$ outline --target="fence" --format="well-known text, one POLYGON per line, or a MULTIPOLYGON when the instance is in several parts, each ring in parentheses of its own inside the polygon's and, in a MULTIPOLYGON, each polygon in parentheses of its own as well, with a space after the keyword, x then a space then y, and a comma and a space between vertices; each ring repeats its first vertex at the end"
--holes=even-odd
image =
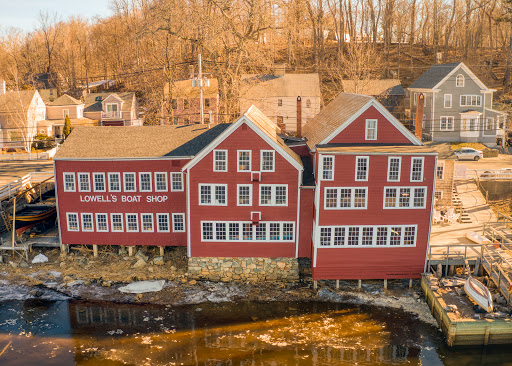
POLYGON ((30 184, 32 186, 36 183, 41 182, 48 179, 53 177, 53 172, 34 172, 26 175, 4 186, 0 187, 0 201, 7 199, 10 199, 21 191, 30 184))
POLYGON ((51 158, 53 158, 57 151, 57 146, 47 151, 43 152, 31 153, 33 152, 25 153, 12 153, 0 154, 0 161, 22 160, 48 160, 51 158))

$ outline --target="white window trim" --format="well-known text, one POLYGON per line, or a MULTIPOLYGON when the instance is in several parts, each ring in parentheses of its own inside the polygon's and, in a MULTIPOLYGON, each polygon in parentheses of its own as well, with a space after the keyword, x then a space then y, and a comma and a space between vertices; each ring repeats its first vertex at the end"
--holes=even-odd
POLYGON ((213 155, 213 171, 216 172, 227 172, 228 170, 228 150, 222 149, 215 149, 212 151, 213 155), (225 169, 221 170, 220 169, 216 169, 216 165, 217 161, 216 156, 216 152, 224 152, 225 156, 225 169))
POLYGON ((251 172, 252 170, 252 150, 237 150, 237 172, 251 172), (240 153, 243 152, 248 152, 249 154, 249 169, 247 170, 240 170, 240 153))
POLYGON ((179 172, 171 172, 170 175, 171 183, 170 181, 171 187, 171 192, 183 192, 184 190, 184 184, 183 173, 179 172), (179 175, 181 183, 181 189, 174 189, 173 182, 173 175, 179 175))
POLYGON ((486 117, 485 120, 485 131, 494 131, 498 128, 496 128, 495 119, 492 117, 486 117), (488 127, 488 123, 491 122, 491 126, 490 130, 488 127))
POLYGON ((441 190, 437 190, 434 192, 434 197, 441 200, 442 198, 443 200, 443 191, 441 190), (438 193, 440 193, 440 197, 439 198, 435 197, 435 195, 438 193))
POLYGON ((427 186, 385 186, 383 190, 383 209, 387 210, 390 209, 392 210, 397 209, 425 209, 427 204, 428 189, 427 186), (410 189, 411 194, 409 200, 409 207, 400 207, 400 189, 410 189), (391 207, 386 207, 386 189, 395 189, 396 193, 395 206, 391 207), (414 205, 415 193, 415 189, 424 189, 425 194, 424 195, 423 206, 419 207, 414 205))
POLYGON ((108 214, 106 213, 97 213, 95 214, 96 222, 96 232, 109 232, 109 221, 108 214), (100 215, 104 215, 106 220, 105 222, 106 224, 106 230, 100 230, 99 227, 99 220, 98 216, 100 215))
POLYGON ((124 192, 137 192, 137 176, 135 172, 124 172, 123 175, 123 188, 124 192), (130 174, 133 174, 134 180, 134 189, 132 190, 128 190, 126 187, 126 176, 130 174))
POLYGON ((83 232, 94 232, 94 226, 95 222, 94 221, 94 217, 93 213, 81 213, 80 216, 82 225, 81 228, 83 232), (86 230, 84 227, 84 216, 86 215, 90 215, 91 217, 91 223, 92 229, 90 229, 86 230))
POLYGON ((169 217, 169 213, 156 213, 156 220, 155 225, 158 233, 159 232, 170 232, 170 227, 171 223, 169 217), (159 217, 162 217, 160 216, 166 217, 167 225, 168 230, 161 230, 160 228, 159 221, 159 217))
POLYGON ((63 173, 63 180, 64 188, 64 192, 76 192, 77 186, 76 184, 75 173, 63 173), (67 189, 66 180, 66 176, 70 176, 72 177, 74 189, 67 189))
POLYGON ((456 77, 456 87, 464 87, 465 85, 465 76, 462 74, 458 74, 456 77), (458 83, 457 84, 460 75, 461 78, 462 76, 462 85, 457 85, 458 83))
POLYGON ((137 213, 125 213, 126 228, 126 232, 138 232, 140 231, 139 216, 137 213), (135 216, 137 225, 137 229, 135 230, 130 230, 129 227, 128 216, 131 215, 135 216))
POLYGON ((121 176, 119 172, 109 172, 108 175, 108 180, 109 192, 121 192, 122 184, 121 180, 121 176), (118 178, 119 188, 118 190, 113 190, 111 187, 111 177, 117 175, 118 178))
POLYGON ((368 206, 368 187, 324 187, 324 210, 366 210, 368 206), (354 207, 355 197, 355 189, 365 189, 365 203, 364 207, 354 207), (350 203, 350 207, 343 207, 339 206, 341 198, 340 193, 341 189, 350 189, 351 191, 350 203), (337 198, 336 207, 327 207, 327 189, 337 189, 337 198))
POLYGON ((80 230, 80 223, 79 214, 76 212, 67 212, 66 215, 67 231, 75 232, 79 232, 80 230), (77 229, 70 229, 70 225, 69 224, 71 215, 74 215, 76 218, 77 225, 77 229))
POLYGON ((92 183, 94 187, 94 192, 106 192, 106 187, 107 183, 105 175, 105 173, 98 173, 94 172, 96 173, 92 173, 93 179, 92 178, 92 183), (104 189, 102 190, 97 190, 96 187, 96 179, 95 181, 96 176, 102 176, 103 180, 104 189))
POLYGON ((410 181, 413 182, 423 182, 424 173, 425 165, 424 157, 411 157, 411 162, 410 177, 410 181), (422 164, 421 167, 421 176, 419 180, 413 180, 413 165, 415 160, 421 160, 422 164))
POLYGON ((444 108, 452 108, 452 94, 444 94, 444 102, 443 104, 444 108), (449 102, 449 104, 447 107, 447 102, 449 102))
POLYGON ((469 94, 462 94, 464 95, 460 95, 460 106, 463 107, 480 107, 482 102, 482 98, 481 95, 469 94), (479 97, 480 103, 478 104, 474 104, 476 105, 471 104, 467 104, 468 97, 474 98, 472 97, 475 97, 477 101, 479 97), (462 104, 462 97, 465 97, 466 101, 466 104, 462 104))
POLYGON ((401 177, 402 161, 402 157, 400 156, 389 156, 388 159, 387 179, 388 182, 400 182, 401 177), (391 159, 398 159, 399 163, 398 170, 398 179, 394 180, 390 179, 390 175, 391 159))
POLYGON ((328 181, 332 181, 334 180, 335 166, 335 156, 333 155, 321 155, 321 160, 320 164, 321 168, 321 173, 319 179, 320 180, 328 181), (327 157, 328 158, 332 159, 332 177, 329 179, 324 178, 324 161, 327 157))
POLYGON ((253 185, 251 184, 237 184, 237 206, 252 206, 253 204, 253 185), (239 197, 240 199, 240 187, 249 187, 249 204, 240 204, 239 197))
POLYGON ((139 172, 139 192, 153 192, 153 187, 152 176, 151 172, 139 172), (149 184, 150 186, 149 190, 143 190, 142 187, 142 175, 145 174, 149 175, 149 180, 150 178, 149 184))
POLYGON ((378 120, 376 119, 366 119, 365 128, 365 140, 369 141, 373 141, 377 140, 378 132, 378 120), (368 138, 368 133, 369 127, 368 129, 369 122, 373 122, 374 121, 375 123, 375 137, 373 138, 368 138))
POLYGON ((260 184, 258 189, 259 193, 258 200, 259 206, 276 206, 283 207, 288 206, 288 194, 289 196, 288 184, 260 184), (270 187, 271 189, 271 203, 269 204, 262 204, 261 201, 261 191, 262 187, 270 187), (276 201, 276 195, 277 187, 284 187, 282 186, 286 187, 286 202, 283 204, 277 204, 276 201))
POLYGON ((252 221, 212 221, 206 220, 200 222, 201 230, 201 241, 204 242, 255 242, 261 243, 270 242, 295 242, 296 234, 296 225, 294 221, 260 221, 260 224, 266 224, 266 240, 256 240, 256 229, 257 225, 252 225, 252 221), (286 240, 270 240, 270 224, 276 224, 277 222, 279 225, 279 237, 282 238, 284 234, 283 231, 284 224, 292 224, 292 229, 291 231, 292 235, 292 239, 286 240), (217 241, 216 236, 216 223, 224 223, 226 226, 226 239, 221 241, 217 241), (235 223, 239 224, 239 240, 229 240, 229 223, 235 223), (243 240, 243 224, 251 224, 252 232, 252 240, 243 240), (212 233, 213 239, 204 239, 203 224, 206 223, 212 223, 212 233))
POLYGON ((63 114, 63 119, 67 118, 66 117, 66 111, 68 116, 70 115, 70 110, 68 109, 64 109, 62 110, 63 114))
POLYGON ((198 184, 198 197, 199 201, 198 202, 200 206, 227 206, 228 204, 228 185, 226 184, 198 184), (210 192, 211 190, 211 202, 213 203, 201 203, 201 187, 203 187, 204 186, 209 186, 211 187, 210 192), (216 203, 216 200, 215 195, 216 195, 215 191, 217 186, 224 186, 225 188, 225 194, 226 198, 224 204, 220 204, 216 203))
POLYGON ((108 114, 109 110, 108 112, 108 106, 112 106, 115 105, 116 107, 116 111, 112 110, 109 112, 120 112, 119 103, 105 103, 105 110, 108 114))
POLYGON ((110 223, 112 232, 124 232, 124 221, 125 219, 123 214, 121 213, 111 213, 110 216, 110 223), (114 215, 119 215, 121 219, 121 230, 115 230, 114 227, 115 227, 114 222, 114 215))
POLYGON ((260 171, 263 172, 275 172, 275 151, 273 150, 260 150, 260 171), (264 169, 263 160, 263 154, 264 152, 268 152, 272 153, 272 170, 266 170, 264 169))
POLYGON ((445 164, 444 160, 439 160, 437 161, 436 170, 436 179, 440 180, 444 180, 445 170, 445 164), (443 168, 442 173, 442 177, 440 178, 437 177, 437 169, 438 167, 442 167, 443 168))
POLYGON ((78 187, 78 191, 81 192, 91 192, 91 184, 90 173, 84 172, 78 172, 77 174, 78 180, 77 178, 78 187), (83 190, 81 189, 80 178, 81 175, 86 175, 87 177, 89 189, 87 190, 83 190))
MULTIPOLYGON (((439 126, 441 131, 454 131, 454 120, 455 120, 453 116, 440 116, 439 123, 440 121, 440 125, 439 126), (445 118, 446 118, 448 122, 449 119, 451 119, 451 128, 443 128, 442 125, 442 119, 445 118)), ((447 125, 449 124, 447 122, 447 125)))
POLYGON ((168 192, 168 180, 167 173, 165 172, 154 172, 154 180, 155 192, 168 192), (158 189, 158 184, 157 175, 161 175, 164 177, 165 181, 165 188, 163 189, 158 189))
MULTIPOLYGON (((183 213, 173 213, 172 216, 172 231, 175 232, 185 232, 185 214, 183 213), (181 216, 183 221, 183 230, 176 230, 175 227, 175 222, 176 224, 175 217, 177 216, 181 216)), ((201 226, 202 228, 202 225, 201 226)))
POLYGON ((141 232, 154 232, 155 226, 153 213, 141 213, 140 222, 140 226, 141 232), (144 216, 148 216, 151 217, 151 228, 150 230, 144 229, 144 216))
POLYGON ((368 181, 369 173, 369 156, 356 156, 355 171, 355 175, 354 177, 355 181, 368 181), (358 164, 359 160, 366 160, 366 175, 364 179, 359 179, 357 178, 358 168, 358 164))

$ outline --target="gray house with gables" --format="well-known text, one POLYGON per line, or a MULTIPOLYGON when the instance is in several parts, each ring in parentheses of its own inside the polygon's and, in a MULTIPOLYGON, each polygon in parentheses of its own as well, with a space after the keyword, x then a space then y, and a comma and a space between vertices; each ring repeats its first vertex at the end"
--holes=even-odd
POLYGON ((411 99, 410 105, 411 117, 415 121, 417 97, 419 93, 423 93, 424 97, 423 134, 428 136, 434 141, 480 142, 489 145, 503 145, 505 138, 505 126, 506 114, 493 109, 493 94, 496 90, 487 88, 471 71, 463 62, 432 66, 409 87, 411 99))

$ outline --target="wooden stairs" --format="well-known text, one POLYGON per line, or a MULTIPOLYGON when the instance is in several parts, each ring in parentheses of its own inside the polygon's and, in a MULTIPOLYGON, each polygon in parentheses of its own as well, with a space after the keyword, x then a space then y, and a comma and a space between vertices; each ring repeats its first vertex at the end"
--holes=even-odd
POLYGON ((458 220, 462 223, 472 223, 471 217, 469 215, 466 211, 458 194, 456 187, 453 187, 452 196, 452 204, 455 208, 455 212, 460 214, 460 219, 458 220))

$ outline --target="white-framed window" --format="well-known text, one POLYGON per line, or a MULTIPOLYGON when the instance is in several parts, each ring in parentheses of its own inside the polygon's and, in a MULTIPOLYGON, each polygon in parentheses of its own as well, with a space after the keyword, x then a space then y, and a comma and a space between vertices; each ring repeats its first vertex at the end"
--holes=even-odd
POLYGON ((185 214, 183 213, 174 213, 172 217, 173 217, 173 232, 185 232, 185 214))
POLYGON ((68 116, 69 116, 69 109, 63 109, 63 119, 67 118, 65 117, 68 116))
POLYGON ((67 214, 66 212, 67 220, 67 230, 70 231, 79 231, 79 224, 78 213, 72 213, 68 212, 67 214))
POLYGON ((440 129, 444 131, 453 131, 454 129, 454 117, 452 116, 441 116, 440 119, 440 129))
POLYGON ((136 174, 131 172, 125 172, 124 174, 123 172, 124 187, 124 191, 127 192, 136 192, 136 174))
POLYGON ((288 185, 281 185, 273 184, 265 185, 261 184, 259 187, 259 206, 288 206, 288 185))
POLYGON ((383 203, 384 209, 422 209, 426 208, 426 201, 427 187, 384 187, 384 205, 383 203))
POLYGON ((111 228, 112 232, 122 232, 124 231, 123 218, 123 214, 119 213, 113 213, 109 216, 111 216, 111 228))
POLYGON ((183 173, 179 172, 171 172, 171 191, 184 191, 183 178, 183 173))
POLYGON ((63 173, 64 187, 64 192, 75 192, 76 190, 75 177, 75 173, 63 173))
POLYGON ((138 218, 138 214, 134 213, 126 213, 126 231, 129 232, 137 232, 139 231, 138 218))
POLYGON ((169 214, 167 213, 158 213, 156 214, 157 220, 157 232, 170 232, 169 219, 169 214))
POLYGON ((167 173, 165 172, 156 172, 154 173, 155 177, 155 192, 167 192, 168 190, 167 177, 167 173))
POLYGON ((411 172, 410 181, 413 182, 421 182, 423 179, 424 162, 424 158, 422 157, 412 157, 411 160, 411 172))
POLYGON ((274 172, 275 170, 275 151, 273 150, 261 150, 260 153, 260 169, 261 171, 274 172))
POLYGON ((485 120, 485 129, 489 131, 491 130, 495 130, 496 129, 495 127, 494 118, 490 117, 487 117, 485 120))
POLYGON ((227 184, 199 184, 199 205, 203 205, 226 206, 227 204, 227 184))
POLYGON ((228 171, 227 162, 228 156, 228 151, 226 150, 213 150, 213 158, 214 156, 213 165, 213 171, 218 172, 226 172, 228 171))
POLYGON ((356 158, 355 173, 355 181, 368 181, 369 159, 369 157, 365 156, 357 156, 356 158))
POLYGON ((465 78, 462 74, 458 74, 460 75, 457 75, 456 80, 456 87, 464 87, 465 82, 465 78))
POLYGON ((203 221, 201 224, 201 236, 203 242, 216 241, 241 242, 293 242, 295 239, 295 222, 260 222, 254 225, 249 221, 232 221, 228 222, 218 221, 203 221))
POLYGON ((322 162, 321 160, 322 166, 322 180, 333 180, 334 178, 334 156, 332 156, 322 155, 322 162))
POLYGON ((328 210, 339 209, 367 209, 368 193, 368 187, 324 187, 324 209, 328 210))
POLYGON ((88 173, 78 173, 78 184, 79 192, 89 192, 91 191, 90 180, 90 174, 88 173))
POLYGON ((389 156, 388 161, 387 181, 392 182, 398 182, 400 181, 401 171, 401 157, 390 157, 389 156))
POLYGON ((108 215, 105 213, 96 213, 96 231, 99 232, 107 232, 109 231, 108 224, 108 215))
POLYGON ((143 213, 141 214, 142 232, 153 232, 154 230, 153 218, 153 214, 151 213, 143 213))
POLYGON ((460 106, 481 106, 481 96, 479 95, 461 95, 460 98, 460 106))
POLYGON ((238 184, 237 187, 237 206, 252 206, 252 185, 238 184))
POLYGON ((445 167, 444 161, 439 161, 437 162, 436 171, 436 178, 439 180, 443 180, 444 178, 444 165, 445 167))
POLYGON ((152 174, 149 172, 139 172, 139 188, 140 192, 151 192, 152 190, 152 174))
POLYGON ((434 198, 437 200, 441 200, 443 196, 443 191, 439 190, 437 191, 435 191, 434 194, 434 198))
POLYGON ((121 190, 121 184, 120 173, 108 173, 109 185, 109 191, 112 192, 120 192, 121 190))
MULTIPOLYGON (((413 105, 415 106, 417 105, 418 93, 416 92, 414 93, 413 94, 413 105)), ((415 119, 414 116, 413 119, 415 119)))
POLYGON ((369 226, 358 225, 356 226, 327 226, 319 227, 319 239, 316 245, 319 248, 330 247, 334 248, 353 247, 393 247, 397 246, 412 247, 416 246, 417 232, 417 225, 373 225, 369 226))
POLYGON ((238 159, 237 166, 237 170, 238 172, 251 171, 251 159, 252 151, 250 150, 238 150, 237 153, 238 159))
POLYGON ((444 108, 452 108, 452 94, 444 94, 444 108))
POLYGON ((93 232, 94 230, 93 218, 93 214, 91 213, 81 213, 82 231, 87 232, 93 232))
POLYGON ((377 120, 375 119, 367 119, 366 121, 365 134, 365 140, 377 140, 377 120))
POLYGON ((106 192, 105 173, 93 173, 94 189, 95 192, 106 192))

